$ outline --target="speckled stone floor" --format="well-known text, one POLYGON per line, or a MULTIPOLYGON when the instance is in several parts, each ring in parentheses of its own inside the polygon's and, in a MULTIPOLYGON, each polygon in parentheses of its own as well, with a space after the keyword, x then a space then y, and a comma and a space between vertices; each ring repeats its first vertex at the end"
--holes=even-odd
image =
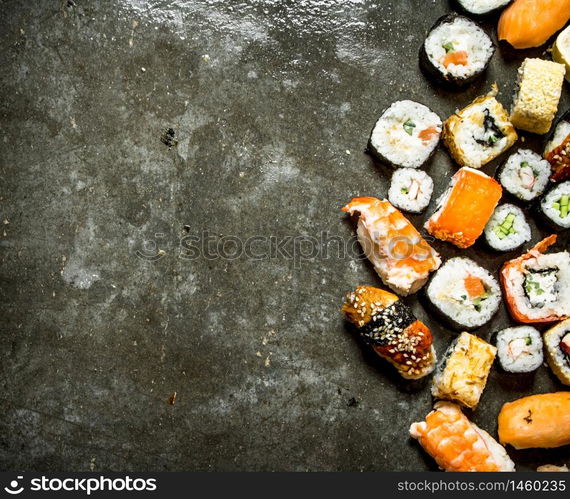
MULTIPOLYGON (((355 195, 387 195, 389 171, 363 154, 368 135, 380 111, 396 99, 409 98, 427 104, 443 118, 487 90, 494 80, 502 87, 499 99, 509 106, 517 68, 525 55, 543 54, 544 49, 520 53, 498 50, 485 78, 462 92, 448 93, 430 84, 419 71, 417 53, 428 27, 451 8, 445 0, 329 0, 153 1, 149 0, 28 2, 0 1, 0 277, 0 468, 10 470, 423 470, 437 467, 407 435, 410 423, 424 417, 432 405, 428 382, 406 383, 353 337, 338 310, 344 295, 358 283, 381 284, 369 265, 358 257, 353 225, 338 209, 355 195), (348 251, 338 254, 338 239, 348 251)), ((563 389, 544 366, 534 375, 517 377, 494 370, 474 420, 494 434, 500 405, 524 394, 563 389)), ((510 451, 520 469, 533 469, 537 464, 570 462, 569 448, 552 451, 510 451)), ((442 193, 455 166, 441 149, 426 168, 436 181, 435 195, 442 193)), ((432 328, 440 355, 455 334, 425 313, 420 300, 406 300, 432 328)), ((491 255, 478 245, 463 253, 495 272, 506 257, 491 255)), ((486 338, 509 321, 503 309, 479 334, 486 338)), ((434 246, 447 257, 461 252, 437 241, 434 246)), ((529 137, 524 145, 540 150, 541 140, 529 137)), ((533 224, 533 242, 546 232, 533 224)), ((568 84, 561 109, 568 106, 568 84)), ((411 218, 419 227, 424 215, 411 218)), ((484 168, 491 174, 499 161, 484 168)), ((568 246, 567 234, 557 247, 568 246)))

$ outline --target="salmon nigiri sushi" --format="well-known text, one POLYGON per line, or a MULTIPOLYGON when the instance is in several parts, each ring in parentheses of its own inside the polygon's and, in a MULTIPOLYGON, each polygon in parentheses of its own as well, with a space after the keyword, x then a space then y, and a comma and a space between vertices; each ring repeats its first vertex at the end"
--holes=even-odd
POLYGON ((503 447, 486 432, 468 420, 459 407, 455 403, 439 401, 435 404, 434 410, 427 415, 424 422, 413 423, 410 428, 410 435, 419 441, 422 447, 434 458, 441 469, 448 471, 464 472, 483 471, 515 471, 514 464, 503 447))
POLYGON ((342 210, 351 214, 359 213, 359 219, 357 229, 357 236, 366 256, 371 262, 384 283, 397 293, 403 295, 413 293, 420 289, 428 279, 429 273, 437 269, 442 264, 438 253, 426 242, 412 224, 388 200, 381 200, 371 197, 359 197, 351 200, 342 210))
POLYGON ((492 215, 502 195, 501 185, 494 179, 481 172, 468 167, 464 167, 456 172, 447 191, 438 202, 438 208, 426 223, 425 227, 429 233, 439 239, 450 242, 461 248, 471 247, 482 233, 488 221, 492 215))
POLYGON ((535 448, 554 448, 570 444, 570 392, 557 392, 529 396, 504 404, 498 416, 498 431, 500 443, 509 444, 518 449, 535 448))
POLYGON ((543 45, 548 39, 565 25, 570 18, 570 0, 516 0, 501 15, 498 26, 498 40, 505 40, 516 49, 524 49, 543 45))

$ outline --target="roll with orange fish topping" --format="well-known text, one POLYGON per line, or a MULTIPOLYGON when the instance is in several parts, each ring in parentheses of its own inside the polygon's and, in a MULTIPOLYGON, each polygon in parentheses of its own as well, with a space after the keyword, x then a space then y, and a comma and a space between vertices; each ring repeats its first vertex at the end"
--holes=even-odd
POLYGON ((425 324, 415 318, 411 310, 392 293, 376 288, 368 286, 359 286, 348 295, 342 309, 346 317, 357 329, 362 339, 374 349, 376 353, 387 360, 395 366, 401 376, 407 379, 416 379, 425 376, 433 371, 436 359, 431 332, 425 324))

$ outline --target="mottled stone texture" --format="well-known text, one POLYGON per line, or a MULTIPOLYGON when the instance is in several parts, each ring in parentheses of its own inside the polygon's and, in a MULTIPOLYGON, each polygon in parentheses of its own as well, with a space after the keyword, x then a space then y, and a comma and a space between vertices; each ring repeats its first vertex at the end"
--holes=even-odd
MULTIPOLYGON (((358 259, 355 245, 349 255, 323 254, 298 241, 304 259, 289 258, 293 244, 264 257, 215 258, 215 252, 197 254, 186 238, 209 233, 212 248, 224 240, 226 253, 235 253, 229 236, 248 237, 338 236, 353 244, 354 226, 338 209, 354 195, 387 195, 389 171, 363 154, 368 135, 381 110, 395 100, 407 97, 427 104, 444 118, 498 81, 503 103, 510 105, 516 69, 526 54, 541 55, 544 49, 521 53, 497 51, 486 78, 461 92, 449 93, 432 86, 418 70, 417 52, 427 28, 451 7, 442 0, 329 0, 153 1, 149 0, 22 2, 0 3, 0 255, 1 261, 0 468, 7 470, 435 470, 435 465, 406 434, 410 423, 423 417, 432 405, 428 382, 405 383, 384 363, 354 339, 338 310, 345 293, 358 283, 380 284, 369 264, 358 259), (167 401, 176 392, 174 406, 167 401)), ((513 376, 494 369, 474 420, 494 434, 497 415, 502 403, 525 394, 563 389, 544 366, 535 375, 513 376)), ((521 469, 570 460, 569 450, 510 452, 521 469)), ((462 252, 445 243, 433 243, 446 256, 465 254, 495 271, 507 257, 490 254, 480 245, 462 252)), ((426 168, 436 181, 435 195, 440 195, 455 167, 442 149, 426 168)), ((406 300, 433 329, 440 355, 455 334, 432 318, 414 296, 406 300)), ((486 338, 509 321, 503 309, 479 334, 486 338)), ((541 139, 528 136, 525 145, 541 150, 541 139)), ((533 243, 546 232, 533 226, 533 243)), ((418 227, 426 215, 411 218, 418 227)), ((499 161, 484 168, 490 174, 499 161)))

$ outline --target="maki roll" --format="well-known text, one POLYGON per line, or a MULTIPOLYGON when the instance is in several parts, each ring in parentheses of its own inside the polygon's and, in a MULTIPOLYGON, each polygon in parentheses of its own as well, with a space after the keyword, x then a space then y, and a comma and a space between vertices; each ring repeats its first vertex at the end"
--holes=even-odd
POLYGON ((495 98, 498 92, 497 86, 493 85, 492 89, 487 95, 479 97, 466 107, 454 114, 445 121, 442 134, 444 143, 452 156, 459 165, 479 168, 491 161, 511 147, 517 141, 517 135, 513 126, 510 122, 508 114, 501 104, 495 98))
POLYGON ((557 123, 553 133, 546 145, 543 157, 550 162, 553 172, 551 178, 554 181, 570 180, 570 110, 565 112, 557 123))
POLYGON ((498 206, 487 224, 484 231, 486 242, 493 249, 499 251, 509 251, 517 248, 531 239, 531 230, 521 209, 511 204, 505 204, 498 206))
POLYGON ((530 150, 522 149, 511 155, 500 169, 497 178, 506 191, 517 198, 523 201, 530 201, 542 194, 548 182, 551 172, 551 168, 549 162, 542 158, 537 154, 530 150))
POLYGON ((423 171, 406 168, 398 169, 393 173, 388 194, 389 201, 398 208, 411 213, 421 213, 429 204, 433 190, 433 181, 431 177, 423 171))
POLYGON ((564 65, 549 61, 533 58, 526 58, 518 71, 517 89, 515 93, 511 110, 510 120, 516 128, 538 134, 546 134, 550 129, 554 118, 557 112, 566 70, 564 65))
POLYGON ((477 23, 466 17, 455 14, 451 14, 442 17, 433 25, 420 49, 420 66, 426 73, 445 85, 461 87, 471 82, 483 73, 487 67, 496 49, 491 39, 477 23))
POLYGON ((543 363, 543 344, 540 332, 531 326, 520 326, 503 329, 497 335, 497 340, 496 344, 498 352, 498 358, 502 368, 506 371, 513 373, 525 373, 534 371, 543 363))
POLYGON ((515 466, 504 448, 488 433, 473 423, 464 415, 459 406, 450 402, 440 401, 434 405, 434 409, 426 416, 425 421, 413 423, 410 428, 410 436, 418 441, 428 454, 434 458, 441 469, 454 472, 486 472, 515 471, 515 466))
POLYGON ((561 322, 547 331, 544 335, 544 339, 546 350, 546 355, 548 363, 554 373, 563 384, 570 385, 570 318, 561 322))
POLYGON ((570 181, 566 181, 550 189, 542 198, 539 207, 540 213, 550 226, 558 230, 570 228, 570 181))
POLYGON ((486 384, 488 375, 494 361, 497 349, 479 337, 463 332, 455 340, 449 347, 442 362, 438 367, 433 379, 432 394, 435 398, 451 400, 471 409, 476 408, 486 384))
POLYGON ((342 309, 348 320, 356 327, 362 339, 374 349, 376 353, 387 360, 395 366, 401 376, 407 379, 416 379, 425 376, 433 371, 436 359, 432 336, 428 327, 420 321, 416 319, 412 312, 396 295, 380 289, 368 286, 359 286, 348 295, 342 309))
POLYGON ((380 160, 394 167, 418 168, 426 162, 435 150, 440 138, 442 130, 442 122, 438 115, 422 104, 408 100, 401 100, 393 103, 389 108, 385 110, 376 123, 369 138, 368 150, 380 160))
POLYGON ((497 12, 509 4, 511 0, 455 0, 460 9, 472 15, 479 16, 488 15, 497 12))
POLYGON ((366 255, 385 284, 399 294, 406 295, 413 293, 420 289, 428 279, 429 273, 439 268, 441 261, 439 255, 422 237, 412 224, 406 219, 402 213, 385 200, 381 200, 371 197, 359 197, 351 200, 342 210, 351 214, 359 213, 357 232, 358 239, 366 255))
POLYGON ((506 262, 501 269, 501 283, 509 311, 512 316, 516 321, 524 323, 543 323, 552 322, 568 318, 570 314, 570 254, 566 251, 556 253, 544 254, 548 247, 556 242, 557 235, 552 235, 537 244, 530 250, 518 258, 506 262))
POLYGON ((450 259, 437 271, 427 287, 426 296, 432 306, 456 329, 465 329, 470 330, 479 327, 488 322, 498 309, 501 299, 501 290, 495 278, 486 270, 468 258, 456 257, 450 259))
POLYGON ((447 241, 461 248, 471 247, 482 233, 486 225, 502 195, 501 185, 495 180, 484 173, 470 168, 464 167, 457 171, 453 177, 447 190, 438 201, 436 210, 425 224, 426 230, 432 235, 440 240, 447 241))

